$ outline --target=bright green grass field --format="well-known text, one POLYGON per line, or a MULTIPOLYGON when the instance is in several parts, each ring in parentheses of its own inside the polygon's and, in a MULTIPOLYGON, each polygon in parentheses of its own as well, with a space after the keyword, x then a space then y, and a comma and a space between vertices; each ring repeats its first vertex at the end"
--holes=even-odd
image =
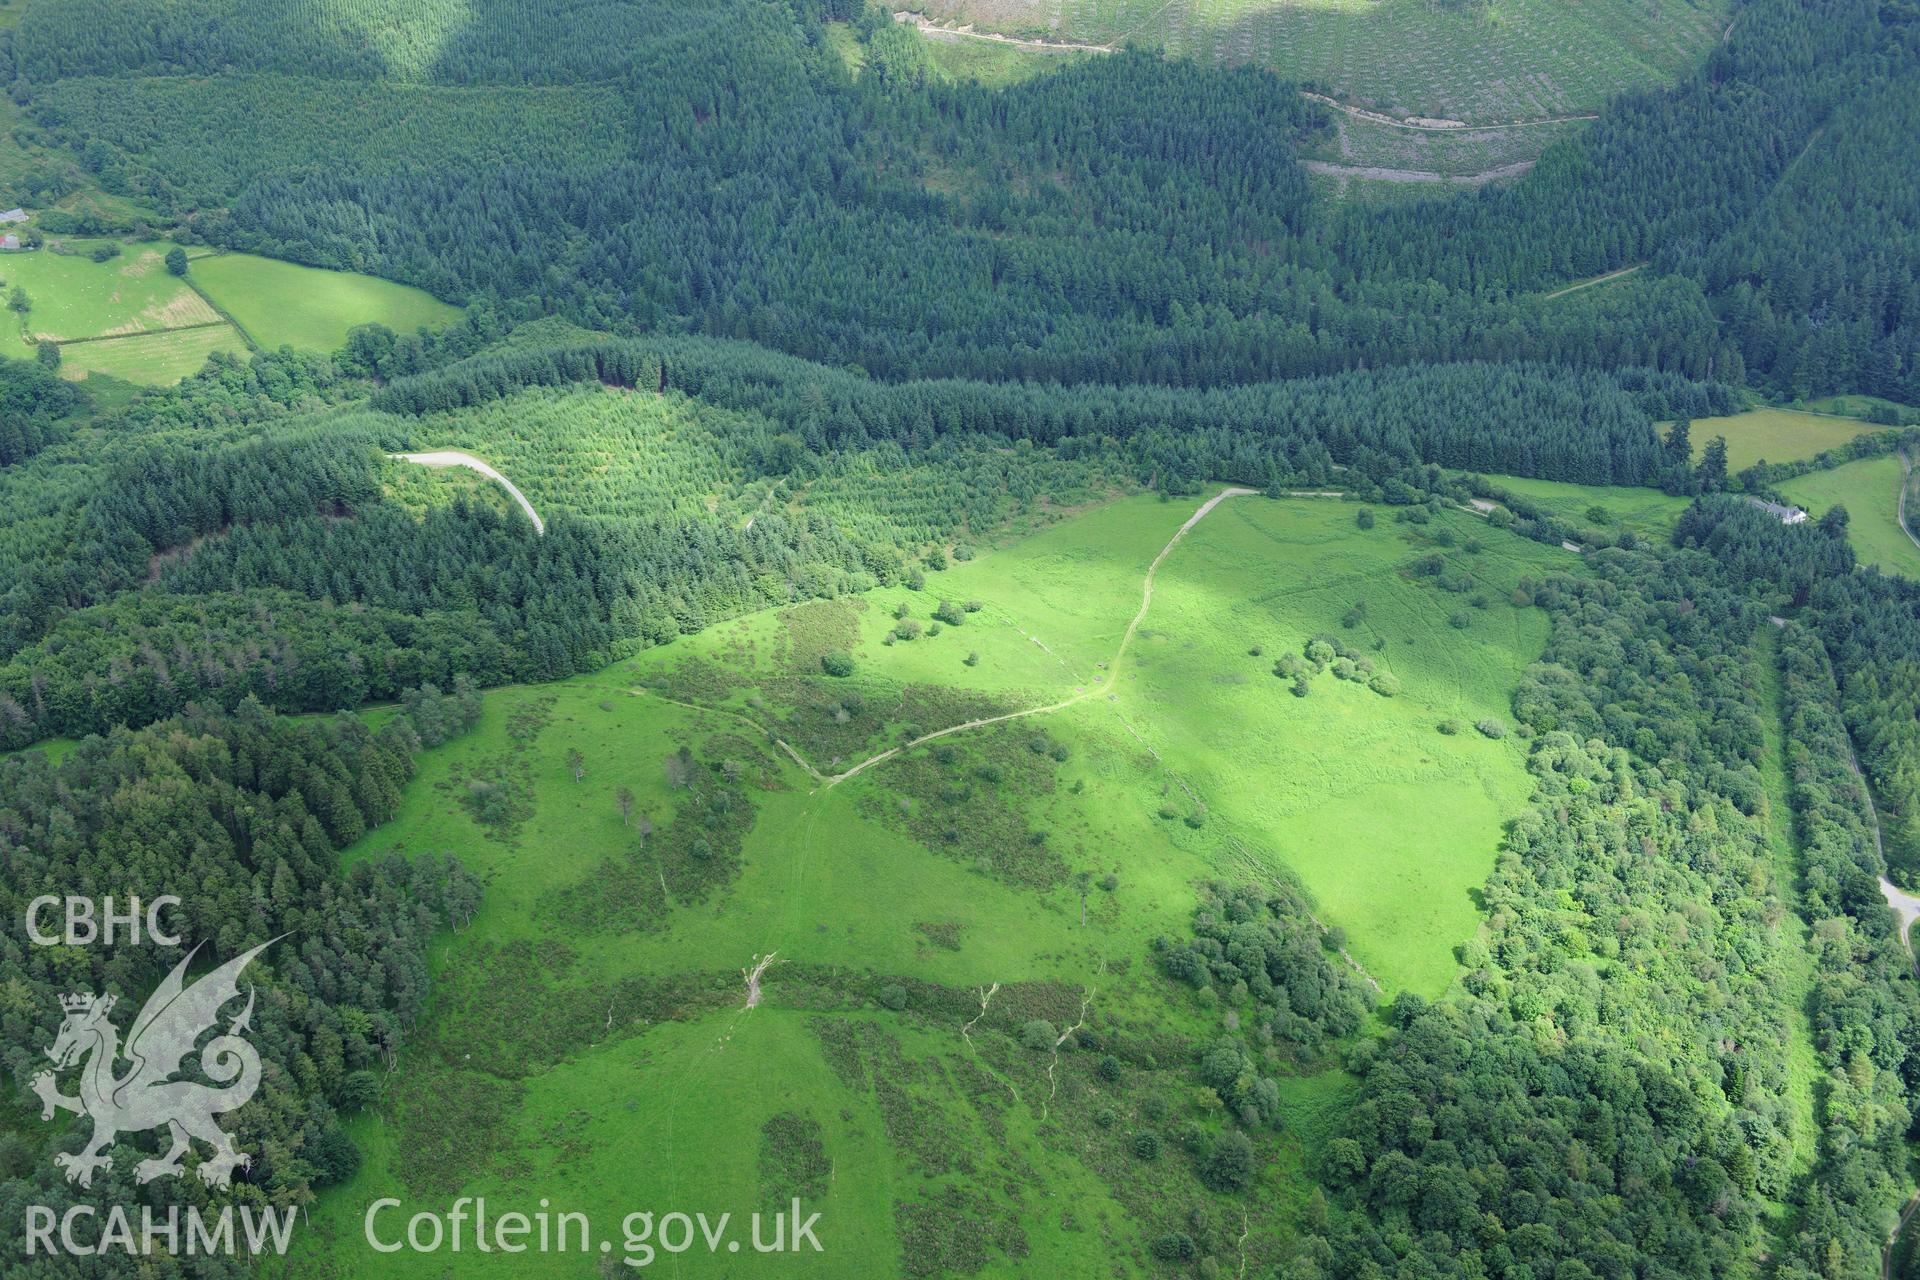
POLYGON ((215 303, 233 317, 259 346, 271 350, 283 345, 329 352, 343 345, 349 330, 360 324, 379 323, 400 333, 447 324, 459 314, 458 309, 414 288, 363 274, 325 270, 241 253, 229 253, 194 260, 191 277, 215 303))
MULTIPOLYGON (((632 844, 613 799, 618 786, 632 787, 641 811, 662 815, 674 802, 660 763, 676 744, 735 728, 727 720, 633 693, 631 681, 655 663, 684 659, 695 646, 681 644, 561 686, 491 692, 481 728, 430 755, 398 818, 353 852, 453 850, 490 878, 481 917, 436 952, 443 976, 450 956, 477 943, 560 937, 581 954, 575 984, 613 984, 647 974, 701 972, 736 993, 732 1006, 652 1028, 616 1026, 602 1043, 554 1046, 560 1063, 534 1072, 503 1124, 501 1146, 520 1158, 478 1169, 460 1191, 529 1211, 541 1196, 592 1215, 597 1240, 633 1211, 731 1212, 742 1225, 755 1204, 757 1134, 773 1113, 800 1110, 819 1120, 834 1177, 818 1209, 825 1253, 780 1258, 783 1274, 883 1277, 900 1273, 892 1214, 923 1182, 894 1152, 881 1097, 850 1089, 828 1069, 791 977, 803 965, 906 974, 963 988, 1029 980, 1091 985, 1115 1010, 1164 1013, 1143 959, 1152 933, 1179 927, 1192 905, 1190 882, 1208 868, 1157 834, 1134 797, 1127 884, 1095 906, 1097 927, 1082 930, 1062 893, 1047 899, 1008 887, 934 854, 862 814, 860 799, 885 788, 883 773, 817 794, 796 766, 781 771, 782 790, 755 795, 760 810, 739 880, 716 901, 677 910, 664 932, 591 936, 544 921, 539 900, 632 844), (512 848, 486 839, 438 786, 452 765, 498 754, 512 710, 545 695, 558 698, 536 748, 537 810, 512 848), (787 963, 767 973, 767 1003, 750 1013, 739 1007, 740 971, 770 950, 787 963), (932 949, 912 925, 925 920, 957 926, 961 950, 932 949), (566 748, 578 746, 592 763, 579 783, 564 769, 566 748), (1101 979, 1125 958, 1134 976, 1101 979)), ((1073 1156, 1036 1136, 1041 1117, 1025 1108, 981 1112, 938 1081, 964 1078, 971 1060, 955 1023, 908 1027, 880 1015, 927 1077, 915 1090, 915 1126, 935 1126, 987 1165, 1005 1151, 1045 1196, 1020 1215, 1032 1267, 1056 1276, 1104 1276, 1112 1263, 1059 1223, 1068 1212, 1089 1231, 1129 1232, 1128 1214, 1073 1156)), ((579 1257, 376 1256, 359 1242, 366 1207, 385 1194, 421 1207, 445 1202, 410 1190, 392 1171, 393 1127, 365 1119, 355 1128, 369 1156, 356 1178, 321 1200, 306 1248, 346 1263, 354 1276, 580 1276, 579 1257)), ((1076 773, 1093 779, 1082 802, 1101 807, 1141 787, 1131 754, 1060 728, 1075 747, 1076 773)), ((743 1274, 699 1252, 655 1260, 649 1270, 675 1275, 743 1274)), ((1006 1065, 1015 1087, 1030 1096, 1045 1089, 1038 1058, 1006 1065)), ((966 642, 1010 664, 1026 642, 1011 633, 966 642)), ((712 646, 735 628, 716 628, 693 641, 712 646)), ((1065 833, 1070 815, 1062 809, 1052 829, 1065 833)))
MULTIPOLYGON (((1085 1053, 1061 1058, 1058 1080, 1002 1026, 962 1034, 966 1013, 997 982, 1002 1003, 1045 989, 1118 1025, 1163 1027, 1204 1039, 1231 1010, 1205 1010, 1155 973, 1149 942, 1186 933, 1199 881, 1296 875, 1385 990, 1444 991, 1457 972, 1452 950, 1478 927, 1472 898, 1528 788, 1520 742, 1438 734, 1440 719, 1505 715, 1509 691, 1545 641, 1545 618, 1506 602, 1518 577, 1578 568, 1577 556, 1516 539, 1464 514, 1358 531, 1349 502, 1243 496, 1225 500, 1166 556, 1132 647, 1114 664, 1150 564, 1199 502, 1119 499, 929 578, 925 592, 892 587, 823 609, 847 629, 856 674, 832 681, 801 656, 804 610, 756 613, 561 684, 490 691, 478 729, 425 755, 396 817, 346 855, 457 853, 488 885, 479 917, 433 947, 437 1010, 388 1088, 428 1080, 437 1119, 423 1129, 397 1100, 354 1122, 367 1161, 352 1181, 323 1195, 289 1272, 405 1277, 586 1275, 599 1257, 375 1254, 361 1242, 367 1206, 388 1194, 420 1209, 483 1193, 496 1212, 553 1204, 585 1212, 620 1257, 620 1219, 638 1210, 747 1214, 756 1207, 758 1135, 771 1115, 800 1110, 817 1120, 833 1176, 818 1208, 825 1251, 766 1264, 799 1276, 900 1275, 900 1216, 945 1194, 979 1194, 1025 1237, 1025 1257, 989 1251, 980 1275, 1110 1276, 1173 1225, 1192 1186, 1181 1161, 1131 1162, 1122 1145, 1148 1089, 1173 1095, 1164 1130, 1203 1114, 1178 1061, 1152 1081, 1099 1082, 1085 1053), (1071 882, 1033 888, 916 840, 893 815, 925 802, 898 789, 937 746, 919 746, 828 787, 768 743, 771 727, 827 775, 971 709, 1041 707, 1091 693, 1061 710, 945 739, 959 745, 1044 734, 1067 749, 1046 790, 999 793, 1072 869, 1118 877, 1082 908, 1071 882), (641 928, 609 923, 598 900, 556 916, 553 896, 636 847, 615 800, 622 787, 659 823, 680 803, 663 763, 680 744, 750 757, 755 819, 730 884, 641 928), (1324 630, 1364 649, 1405 682, 1397 699, 1322 675, 1304 700, 1269 673, 1274 659, 1324 630), (529 986, 515 1019, 539 1022, 560 1001, 587 1001, 590 1015, 565 1044, 536 1038, 503 1080, 476 1066, 522 1032, 461 1003, 476 973, 482 985, 529 986), (511 758, 532 802, 511 840, 486 833, 460 802, 465 776, 511 758), (1401 574, 1443 527, 1485 545, 1446 553, 1485 587, 1484 607, 1401 574), (948 1010, 905 1019, 846 993, 843 974, 937 984, 959 998, 948 1010), (613 1013, 624 989, 676 975, 713 996, 701 1010, 655 1022, 613 1013), (825 1048, 830 1031, 880 1037, 896 1064, 847 1077, 825 1048), (898 604, 924 623, 940 598, 979 603, 961 625, 886 646, 898 604), (566 972, 533 984, 489 948, 570 949, 566 972), (443 1187, 403 1181, 412 1153, 443 1140, 461 1144, 443 1187), (874 713, 853 741, 821 708, 853 692, 874 713), (763 1005, 745 1010, 742 972, 771 951, 763 1005), (1366 624, 1349 632, 1338 620, 1359 599, 1366 624), (1088 1121, 1103 1105, 1120 1112, 1112 1129, 1088 1121), (933 946, 928 923, 958 940, 933 946)), ((1352 1081, 1324 1070, 1284 1081, 1282 1131, 1261 1137, 1272 1158, 1249 1227, 1263 1243, 1284 1240, 1307 1200, 1302 1168, 1330 1132, 1352 1081)), ((699 1249, 652 1263, 669 1275, 758 1274, 699 1249)))
POLYGON ((1897 513, 1903 466, 1896 456, 1888 456, 1851 462, 1834 469, 1794 478, 1778 486, 1782 494, 1817 518, 1837 503, 1845 506, 1849 516, 1848 536, 1862 564, 1878 564, 1885 570, 1920 579, 1920 549, 1899 526, 1897 513))
POLYGON ((1850 416, 1863 416, 1875 409, 1888 409, 1896 412, 1909 411, 1913 408, 1885 398, 1861 394, 1840 394, 1807 401, 1804 406, 1810 412, 1850 416))
POLYGON ((1478 719, 1508 716, 1510 691, 1546 643, 1545 617, 1507 601, 1519 577, 1569 569, 1573 555, 1500 534, 1461 512, 1435 522, 1486 545, 1480 553, 1447 552, 1483 586, 1483 604, 1401 576, 1400 567, 1433 547, 1425 531, 1385 521, 1361 534, 1348 504, 1239 499, 1223 506, 1170 557, 1134 657, 1121 675, 1122 711, 1215 816, 1230 850, 1253 869, 1275 859, 1294 869, 1318 900, 1324 921, 1345 929, 1353 955, 1388 989, 1438 996, 1455 976, 1453 948, 1474 934, 1479 916, 1472 897, 1490 870, 1503 822, 1520 809, 1530 791, 1522 742, 1488 740, 1470 728, 1478 719), (1401 695, 1388 699, 1359 684, 1321 675, 1303 699, 1269 671, 1274 659, 1320 633, 1338 636, 1404 682, 1401 695), (1343 615, 1363 601, 1366 617, 1352 630, 1342 627, 1343 615), (1470 727, 1454 737, 1438 733, 1437 724, 1451 717, 1470 727), (1455 613, 1469 621, 1463 630, 1448 625, 1455 613))
POLYGON ((220 322, 218 314, 184 282, 165 271, 163 255, 170 246, 160 242, 133 246, 104 263, 95 263, 85 253, 99 241, 72 241, 77 253, 60 255, 44 249, 0 256, 0 275, 9 291, 16 285, 25 289, 33 305, 21 327, 23 340, 51 339, 59 342, 110 335, 143 333, 220 322))
POLYGON ((137 335, 63 345, 61 374, 75 380, 96 374, 142 385, 170 385, 199 371, 213 352, 243 355, 247 347, 232 326, 224 323, 169 332, 137 335))
POLYGON ((1490 476, 1492 482, 1530 500, 1557 517, 1579 526, 1624 527, 1643 537, 1666 538, 1691 500, 1647 488, 1587 486, 1517 477, 1490 476), (1607 518, 1597 523, 1592 517, 1597 506, 1607 518))
POLYGON ((966 38, 947 38, 932 34, 924 36, 932 59, 942 71, 955 80, 972 80, 992 89, 1020 82, 1046 72, 1066 67, 1076 60, 1093 55, 1075 51, 1054 51, 966 38))
POLYGON ((57 765, 67 757, 80 744, 78 739, 58 738, 56 739, 45 739, 29 746, 0 754, 0 758, 19 756, 27 752, 42 752, 50 762, 57 765))
POLYGON ((1577 134, 1586 127, 1583 121, 1571 121, 1514 129, 1421 130, 1399 127, 1340 112, 1332 112, 1333 131, 1311 149, 1311 158, 1341 167, 1353 194, 1372 200, 1382 195, 1431 196, 1454 188, 1416 181, 1374 181, 1357 176, 1365 168, 1467 176, 1488 174, 1537 157, 1549 145, 1577 134))
POLYGON ((1729 471, 1736 473, 1759 461, 1786 462, 1807 458, 1844 444, 1860 434, 1883 429, 1859 420, 1773 408, 1762 408, 1727 417, 1693 419, 1691 426, 1691 439, 1697 460, 1713 437, 1724 435, 1727 441, 1729 471))

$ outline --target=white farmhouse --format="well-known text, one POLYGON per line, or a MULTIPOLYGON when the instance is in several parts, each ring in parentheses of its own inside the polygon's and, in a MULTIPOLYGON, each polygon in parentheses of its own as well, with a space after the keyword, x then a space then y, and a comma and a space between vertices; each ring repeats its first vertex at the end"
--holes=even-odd
POLYGON ((1749 502, 1788 525, 1803 523, 1809 518, 1807 511, 1798 507, 1785 505, 1749 496, 1749 502))

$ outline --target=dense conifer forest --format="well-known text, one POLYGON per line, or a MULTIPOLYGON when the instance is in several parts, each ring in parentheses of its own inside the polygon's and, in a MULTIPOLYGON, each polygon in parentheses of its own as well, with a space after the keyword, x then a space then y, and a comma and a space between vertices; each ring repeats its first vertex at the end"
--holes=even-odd
MULTIPOLYGON (((111 421, 104 450, 93 440, 11 481, 46 509, 15 529, 0 670, 0 740, 15 744, 148 722, 209 698, 228 708, 250 696, 282 711, 344 709, 464 672, 483 684, 559 678, 749 609, 900 580, 929 541, 945 541, 985 514, 988 493, 1056 472, 1086 481, 1116 474, 1178 493, 1220 475, 1271 488, 1324 486, 1343 470, 1414 500, 1426 463, 1595 483, 1650 483, 1675 478, 1651 414, 1708 412, 1731 403, 1728 388, 1634 369, 1612 376, 1527 365, 1394 369, 1209 392, 945 382, 884 384, 733 343, 698 341, 548 344, 543 337, 386 382, 370 403, 394 413, 290 411, 362 386, 345 369, 387 370, 399 357, 380 333, 365 330, 334 367, 288 357, 217 366, 111 421), (819 514, 767 514, 745 529, 642 477, 591 519, 559 513, 540 537, 523 520, 463 501, 418 514, 383 495, 380 451, 431 437, 436 414, 584 381, 666 391, 686 402, 712 435, 708 463, 675 485, 725 480, 747 494, 818 491, 819 514), (905 452, 940 478, 910 510, 832 496, 841 474, 905 452), (974 475, 970 458, 1008 441, 1027 449, 974 475), (177 424, 233 422, 229 444, 177 424)), ((439 354, 458 355, 457 333, 439 354)))
POLYGON ((849 82, 822 35, 830 9, 741 0, 721 6, 599 5, 567 51, 506 38, 520 15, 503 5, 461 25, 432 64, 340 31, 291 29, 275 7, 168 6, 149 28, 104 22, 85 4, 36 5, 11 42, 16 94, 47 139, 74 148, 107 187, 152 199, 213 242, 390 275, 457 299, 478 295, 618 331, 668 329, 737 338, 895 378, 953 376, 1219 386, 1386 363, 1527 358, 1611 368, 1641 364, 1803 395, 1854 389, 1914 401, 1915 177, 1899 159, 1914 124, 1915 25, 1899 3, 1749 0, 1702 70, 1676 89, 1624 97, 1588 135, 1552 148, 1526 182, 1463 199, 1330 211, 1315 205, 1287 145, 1330 127, 1322 111, 1264 72, 1220 72, 1139 53, 1091 60, 1004 91, 876 75, 849 82), (1545 297, 1558 282, 1646 262, 1651 269, 1602 293, 1545 297), (328 50, 287 77, 287 48, 328 50), (527 96, 502 113, 483 97, 509 87, 527 96), (244 137, 218 125, 237 113, 255 123, 244 137))
MULTIPOLYGON (((7 798, 0 850, 9 872, 0 891, 8 916, 24 920, 29 900, 85 880, 149 902, 190 880, 196 890, 168 922, 173 932, 231 955, 271 938, 289 938, 264 959, 255 1024, 271 1068, 263 1106, 250 1109, 245 1142, 259 1155, 241 1194, 252 1203, 295 1207, 312 1202, 313 1187, 347 1176, 358 1162, 355 1147, 342 1131, 340 1116, 367 1104, 427 1004, 427 943, 434 932, 472 916, 481 886, 454 858, 441 854, 340 868, 336 852, 391 816, 423 738, 411 716, 426 721, 439 741, 473 723, 477 699, 429 690, 375 733, 354 717, 302 723, 279 718, 250 700, 230 714, 202 711, 89 740, 56 765, 36 753, 0 761, 0 787, 7 798)), ((162 949, 36 948, 11 931, 2 944, 9 983, 7 1054, 9 1071, 25 1082, 45 1065, 25 1031, 41 1006, 88 982, 138 991, 152 987, 176 957, 162 949)), ((17 1222, 23 1204, 72 1204, 72 1193, 49 1164, 15 1162, 0 1194, 17 1222)), ((132 1168, 108 1174, 121 1197, 132 1198, 132 1168)))

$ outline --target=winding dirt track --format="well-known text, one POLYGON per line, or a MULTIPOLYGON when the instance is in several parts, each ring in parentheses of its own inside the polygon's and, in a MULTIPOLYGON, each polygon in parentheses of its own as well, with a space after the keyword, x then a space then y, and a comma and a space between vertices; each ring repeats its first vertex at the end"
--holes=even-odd
POLYGON ((1894 1254, 1902 1234, 1910 1224, 1916 1212, 1920 1210, 1920 1191, 1917 1191, 1903 1206, 1895 1227, 1888 1237, 1883 1253, 1881 1268, 1881 1280, 1893 1280, 1893 1270, 1894 1254))
POLYGON ((1903 452, 1899 455, 1902 465, 1902 474, 1897 504, 1897 521, 1901 529, 1916 546, 1920 548, 1920 534, 1916 534, 1912 526, 1908 522, 1906 508, 1907 494, 1912 485, 1913 464, 1911 458, 1903 452))
POLYGON ((1894 885, 1888 877, 1882 832, 1869 780, 1865 777, 1850 731, 1847 735, 1850 769, 1858 782, 1865 803, 1879 865, 1878 882, 1881 894, 1899 921, 1899 935, 1915 964, 1916 974, 1920 976, 1920 958, 1914 955, 1910 934, 1914 921, 1920 918, 1920 897, 1905 892, 1894 885))
POLYGON ((459 451, 434 451, 436 452, 391 454, 389 458, 411 462, 432 468, 461 467, 473 470, 502 486, 528 516, 539 534, 543 535, 545 530, 544 522, 521 490, 492 466, 474 455, 459 451))
MULTIPOLYGON (((1858 782, 1864 799, 1879 862, 1878 883, 1882 895, 1899 920, 1899 935, 1915 968, 1916 974, 1920 974, 1920 957, 1915 956, 1910 934, 1915 919, 1920 917, 1920 898, 1901 890, 1888 879, 1882 832, 1869 782, 1862 769, 1849 731, 1847 738, 1850 769, 1858 782)), ((1882 1255, 1881 1280, 1892 1280, 1894 1256, 1902 1236, 1920 1210, 1920 1191, 1916 1191, 1903 1206, 1896 1223, 1886 1239, 1882 1255)))
POLYGON ((1471 123, 1459 120, 1424 117, 1402 118, 1356 106, 1317 92, 1302 90, 1301 96, 1340 111, 1354 118, 1381 125, 1414 131, 1463 134, 1511 130, 1598 119, 1597 113, 1582 113, 1485 123, 1471 123))
POLYGON ((1180 540, 1221 502, 1230 497, 1254 494, 1259 490, 1241 487, 1229 487, 1206 502, 1179 528, 1150 564, 1144 579, 1141 605, 1131 620, 1108 667, 1106 679, 1100 684, 1066 699, 1043 706, 968 721, 923 735, 904 744, 879 753, 824 781, 823 788, 829 788, 906 750, 958 732, 1027 717, 1052 713, 1110 692, 1117 680, 1118 668, 1151 604, 1155 576, 1159 567, 1180 540))
POLYGON ((1342 179, 1356 179, 1405 183, 1450 184, 1465 186, 1476 186, 1503 179, 1521 176, 1530 170, 1535 162, 1531 160, 1519 161, 1475 174, 1449 174, 1433 171, 1346 165, 1317 160, 1302 160, 1299 165, 1310 173, 1342 179))
POLYGON ((1543 300, 1550 300, 1588 288, 1606 284, 1637 272, 1644 267, 1647 263, 1637 263, 1571 284, 1543 295, 1543 300))
POLYGON ((953 41, 968 39, 1003 45, 1034 52, 1083 52, 1110 53, 1115 51, 1116 45, 1012 37, 1001 33, 977 31, 970 23, 959 27, 940 26, 924 15, 908 11, 893 13, 895 21, 911 24, 929 38, 953 41))

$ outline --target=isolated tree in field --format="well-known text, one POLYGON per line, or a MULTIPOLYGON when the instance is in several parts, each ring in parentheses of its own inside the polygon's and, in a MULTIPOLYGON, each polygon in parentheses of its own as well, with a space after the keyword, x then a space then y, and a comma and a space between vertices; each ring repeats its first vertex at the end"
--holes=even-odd
POLYGON ((618 789, 616 797, 624 825, 631 825, 632 821, 635 799, 631 790, 624 786, 618 789))
POLYGON ((463 877, 448 884, 446 904, 450 920, 456 928, 469 925, 481 906, 482 891, 478 882, 469 877, 463 877))
POLYGON ((1837 503, 1820 518, 1817 527, 1824 533, 1831 535, 1843 535, 1850 524, 1850 516, 1844 505, 1837 503))
POLYGON ((1690 438, 1691 420, 1681 416, 1672 423, 1665 440, 1666 453, 1669 460, 1677 466, 1686 466, 1692 463, 1692 450, 1690 438))
POLYGON ((567 753, 566 762, 568 768, 577 782, 583 779, 585 771, 585 758, 578 748, 570 748, 567 753))
POLYGON ((820 664, 823 671, 827 675, 839 678, 850 676, 854 670, 854 660, 848 652, 836 649, 827 651, 821 655, 820 664))
POLYGON ((1252 1180, 1255 1169, 1254 1153, 1250 1140, 1239 1131, 1230 1131, 1221 1137, 1201 1163, 1199 1172, 1203 1182, 1213 1189, 1225 1193, 1235 1193, 1244 1189, 1252 1180))
POLYGON ((176 277, 184 277, 188 270, 188 260, 185 251, 177 246, 168 251, 165 257, 165 264, 169 272, 176 277))
POLYGON ((1710 491, 1720 491, 1726 487, 1728 474, 1727 463, 1727 445, 1724 436, 1716 436, 1707 445, 1695 474, 1702 487, 1710 491))
POLYGON ((654 826, 650 817, 643 813, 637 816, 634 825, 637 833, 643 842, 653 834, 654 826))
POLYGON ((694 762, 690 748, 683 744, 676 752, 668 757, 665 762, 665 770, 668 783, 674 789, 685 789, 691 785, 694 775, 694 762))
POLYGON ((1086 910, 1088 897, 1092 884, 1092 873, 1086 870, 1082 870, 1075 873, 1074 878, 1075 887, 1078 895, 1080 908, 1080 924, 1083 928, 1086 923, 1086 910))
POLYGON ((23 287, 16 285, 9 292, 8 306, 16 312, 24 315, 30 311, 32 307, 31 299, 23 287))
POLYGON ((948 600, 941 600, 933 616, 941 622, 951 626, 960 626, 964 621, 964 613, 959 606, 948 600))
POLYGON ((510 816, 512 797, 507 788, 499 783, 476 778, 468 783, 476 815, 484 825, 503 825, 510 816))
POLYGON ((1198 1255, 1198 1246, 1190 1236, 1181 1232, 1168 1232, 1159 1237, 1152 1247, 1154 1255, 1161 1260, 1174 1262, 1190 1260, 1198 1255))
POLYGON ((1356 515, 1356 524, 1359 529, 1366 530, 1373 528, 1375 524, 1375 518, 1373 512, 1368 508, 1362 507, 1356 515))

